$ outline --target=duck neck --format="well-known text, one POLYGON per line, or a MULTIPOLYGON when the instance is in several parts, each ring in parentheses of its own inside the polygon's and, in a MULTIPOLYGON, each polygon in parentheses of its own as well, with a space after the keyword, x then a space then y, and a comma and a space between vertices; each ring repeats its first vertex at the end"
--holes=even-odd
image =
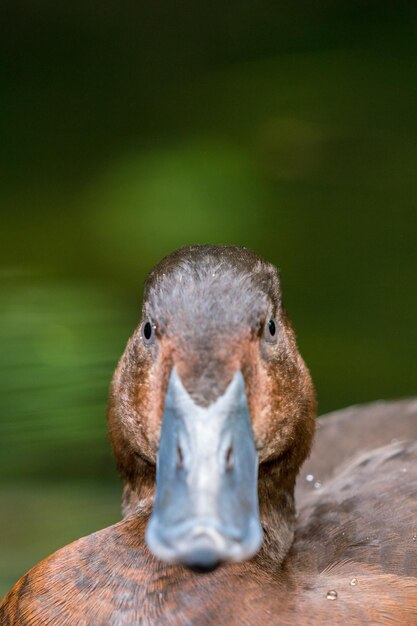
MULTIPOLYGON (((262 547, 257 557, 262 559, 263 567, 269 562, 274 569, 281 564, 288 552, 293 542, 295 529, 295 514, 294 491, 296 472, 289 471, 287 463, 281 459, 260 465, 258 482, 259 510, 264 536, 262 547)), ((135 516, 147 521, 151 514, 155 495, 155 468, 144 461, 139 464, 139 469, 134 478, 125 479, 122 500, 122 511, 124 519, 135 516)))
POLYGON ((134 516, 146 519, 150 516, 155 498, 156 472, 156 468, 142 459, 136 457, 135 471, 124 477, 122 500, 122 514, 124 519, 134 516))
POLYGON ((290 549, 294 539, 296 519, 294 493, 296 472, 289 472, 284 463, 277 461, 272 461, 259 466, 258 488, 260 517, 264 536, 261 549, 256 558, 261 559, 264 568, 269 562, 273 570, 280 566, 290 549))

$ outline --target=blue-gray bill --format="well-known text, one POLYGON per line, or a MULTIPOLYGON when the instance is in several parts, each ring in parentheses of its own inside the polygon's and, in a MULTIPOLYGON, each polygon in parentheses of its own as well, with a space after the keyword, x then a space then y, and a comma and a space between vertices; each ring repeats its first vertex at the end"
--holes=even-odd
POLYGON ((146 540, 151 551, 163 561, 181 564, 197 570, 207 571, 226 561, 236 562, 251 558, 258 550, 262 542, 262 530, 259 518, 257 486, 258 458, 254 442, 243 377, 241 371, 237 372, 223 395, 207 408, 197 405, 186 391, 174 367, 170 376, 165 403, 157 464, 156 496, 152 515, 146 531, 146 540))

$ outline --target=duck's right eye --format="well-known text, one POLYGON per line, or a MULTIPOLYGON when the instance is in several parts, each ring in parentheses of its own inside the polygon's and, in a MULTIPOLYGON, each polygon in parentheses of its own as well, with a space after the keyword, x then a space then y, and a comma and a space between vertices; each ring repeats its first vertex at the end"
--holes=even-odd
POLYGON ((264 334, 265 340, 269 343, 273 344, 276 343, 277 339, 277 329, 275 320, 271 318, 265 325, 264 328, 264 334))
POLYGON ((150 341, 151 337, 152 339, 153 330, 152 325, 148 320, 143 326, 142 333, 143 331, 143 336, 145 340, 146 341, 150 341))

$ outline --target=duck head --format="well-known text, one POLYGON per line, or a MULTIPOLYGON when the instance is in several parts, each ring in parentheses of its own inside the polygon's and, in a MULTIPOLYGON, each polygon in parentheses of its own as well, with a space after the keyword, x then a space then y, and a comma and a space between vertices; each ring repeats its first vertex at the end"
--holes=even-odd
POLYGON ((161 261, 152 271, 146 281, 141 322, 130 339, 113 378, 108 412, 110 436, 120 471, 125 481, 124 510, 126 515, 137 514, 150 515, 145 537, 150 550, 161 560, 203 570, 211 569, 221 562, 245 560, 252 557, 263 543, 274 550, 275 563, 282 561, 292 542, 295 517, 293 491, 298 470, 309 451, 314 430, 315 396, 309 373, 297 349, 294 334, 282 304, 279 276, 275 267, 263 261, 252 251, 236 247, 192 246, 178 250, 161 261))

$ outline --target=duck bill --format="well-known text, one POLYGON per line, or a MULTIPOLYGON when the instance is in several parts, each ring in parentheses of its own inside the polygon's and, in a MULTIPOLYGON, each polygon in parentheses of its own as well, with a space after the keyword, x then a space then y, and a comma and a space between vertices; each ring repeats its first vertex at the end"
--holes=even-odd
POLYGON ((262 542, 262 531, 259 517, 257 487, 258 458, 254 441, 242 372, 237 372, 223 395, 207 408, 196 404, 185 389, 174 367, 171 373, 165 403, 157 463, 156 497, 152 514, 146 533, 147 544, 155 556, 166 562, 182 564, 196 570, 206 571, 225 561, 241 561, 249 558, 257 552, 262 542))

